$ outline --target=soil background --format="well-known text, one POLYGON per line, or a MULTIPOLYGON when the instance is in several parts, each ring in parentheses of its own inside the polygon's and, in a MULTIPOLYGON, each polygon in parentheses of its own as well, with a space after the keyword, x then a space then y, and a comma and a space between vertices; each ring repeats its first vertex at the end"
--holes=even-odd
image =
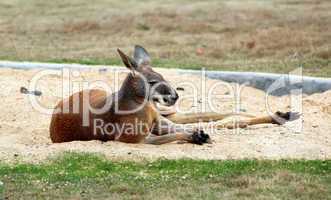
MULTIPOLYGON (((22 160, 28 162, 39 162, 62 152, 71 151, 101 153, 110 159, 143 160, 152 160, 161 158, 174 159, 182 158, 203 159, 241 159, 245 158, 266 159, 300 158, 305 159, 331 159, 331 91, 308 96, 303 94, 302 101, 295 100, 297 105, 302 105, 302 118, 298 121, 292 122, 282 126, 269 124, 252 126, 245 129, 228 130, 224 129, 209 133, 214 141, 213 144, 200 145, 172 143, 157 146, 142 144, 127 144, 114 141, 105 142, 97 141, 80 141, 58 144, 52 144, 49 135, 49 126, 51 115, 41 113, 32 106, 29 98, 33 96, 20 93, 20 87, 24 86, 28 88, 31 81, 42 70, 23 70, 2 68, 0 72, 0 92, 1 102, 0 107, 1 111, 0 120, 0 161, 11 162, 22 160), (302 121, 302 130, 298 129, 302 121)), ((209 98, 215 109, 222 113, 230 113, 236 108, 246 113, 257 115, 267 115, 266 94, 262 91, 249 87, 241 86, 240 95, 236 84, 229 84, 216 80, 206 79, 205 84, 200 84, 204 81, 200 76, 192 75, 180 75, 173 70, 157 69, 175 87, 183 87, 185 91, 179 91, 180 99, 177 106, 183 110, 201 111, 204 104, 206 112, 212 107, 204 103, 208 98, 208 92, 212 87, 216 88, 213 93, 218 95, 209 98), (195 93, 191 86, 197 87, 195 93), (197 98, 193 100, 188 97, 193 96, 197 98), (239 103, 235 102, 240 99, 239 103)), ((60 71, 48 70, 54 74, 42 77, 38 82, 36 89, 41 91, 42 95, 36 98, 43 106, 52 109, 62 95, 62 86, 68 89, 68 83, 75 83, 105 81, 110 84, 114 91, 119 86, 114 86, 115 76, 113 72, 94 70, 70 72, 74 76, 56 74, 60 71)), ((268 96, 269 109, 274 112, 278 110, 284 111, 288 110, 291 100, 289 96, 278 97, 268 96)), ((125 77, 127 72, 119 72, 120 83, 125 77)), ((74 92, 80 88, 73 88, 74 92)))

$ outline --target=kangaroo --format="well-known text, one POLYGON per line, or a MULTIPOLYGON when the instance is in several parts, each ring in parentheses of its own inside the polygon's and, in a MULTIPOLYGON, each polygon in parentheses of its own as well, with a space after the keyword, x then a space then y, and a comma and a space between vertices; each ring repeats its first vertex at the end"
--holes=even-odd
POLYGON ((105 141, 114 140, 127 143, 163 144, 175 141, 184 141, 196 144, 211 143, 211 138, 204 131, 192 126, 188 128, 184 128, 178 124, 214 121, 223 119, 230 116, 239 115, 248 117, 248 119, 238 121, 234 123, 230 123, 219 125, 215 128, 243 128, 250 125, 266 123, 281 124, 289 120, 297 119, 299 115, 296 113, 286 112, 288 113, 277 112, 272 116, 267 116, 255 117, 251 115, 241 113, 237 114, 202 113, 182 114, 174 113, 162 115, 155 105, 157 104, 167 108, 174 105, 179 97, 175 89, 166 81, 162 75, 154 71, 151 65, 151 59, 148 53, 142 46, 136 45, 134 49, 134 54, 133 58, 128 56, 119 49, 117 50, 124 64, 130 71, 123 83, 118 92, 108 95, 106 91, 94 89, 89 91, 84 90, 74 94, 68 98, 61 101, 55 106, 55 111, 52 116, 50 127, 50 139, 55 143, 68 142, 78 140, 84 141, 91 140, 98 140, 105 141), (96 114, 90 111, 84 113, 84 101, 88 101, 93 108, 102 108, 110 100, 110 105, 105 112, 96 114), (84 116, 88 118, 87 126, 83 124, 84 116), (124 111, 135 111, 122 114, 117 110, 124 111), (108 134, 104 134, 104 127, 108 134), (75 108, 78 112, 74 112, 75 108))

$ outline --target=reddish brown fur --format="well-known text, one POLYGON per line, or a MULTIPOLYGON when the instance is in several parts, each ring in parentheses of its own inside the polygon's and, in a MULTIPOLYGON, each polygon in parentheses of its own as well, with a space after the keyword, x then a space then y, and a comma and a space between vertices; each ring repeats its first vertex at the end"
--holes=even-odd
MULTIPOLYGON (((106 92, 101 90, 92 90, 88 91, 82 91, 71 96, 69 98, 59 102, 55 109, 60 109, 59 113, 53 115, 50 127, 50 134, 52 142, 58 143, 61 142, 66 142, 78 140, 101 140, 103 141, 114 140, 114 135, 101 134, 98 128, 97 134, 94 134, 94 119, 99 119, 103 120, 105 124, 109 123, 116 124, 130 123, 134 124, 137 120, 148 126, 142 132, 128 135, 122 133, 118 140, 120 141, 130 143, 138 143, 143 141, 143 140, 149 132, 158 115, 151 104, 152 103, 147 103, 142 109, 133 114, 125 115, 119 115, 111 111, 100 115, 97 115, 89 112, 89 126, 83 126, 83 107, 81 102, 85 101, 89 101, 92 107, 99 108, 104 105, 107 97, 106 92), (76 95, 79 95, 79 100, 80 104, 78 113, 73 113, 73 108, 74 100, 76 95), (69 100, 69 113, 63 113, 63 107, 69 100), (89 99, 83 99, 87 97, 87 95, 83 95, 83 92, 89 93, 89 99)), ((123 101, 118 105, 124 110, 129 102, 123 101)), ((115 135, 121 133, 115 132, 115 135)))

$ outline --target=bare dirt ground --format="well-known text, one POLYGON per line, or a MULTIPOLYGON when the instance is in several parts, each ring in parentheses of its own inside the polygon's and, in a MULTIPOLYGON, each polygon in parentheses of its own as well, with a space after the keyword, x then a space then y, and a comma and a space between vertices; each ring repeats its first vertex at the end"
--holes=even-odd
MULTIPOLYGON (((303 112, 303 127, 302 132, 296 133, 286 125, 281 126, 275 125, 257 125, 245 129, 229 130, 220 130, 215 133, 210 133, 214 143, 201 146, 190 144, 182 144, 174 143, 157 146, 142 144, 126 144, 112 141, 108 142, 93 141, 85 142, 78 141, 60 144, 52 144, 49 137, 49 131, 50 115, 40 113, 31 106, 28 95, 20 94, 20 86, 28 87, 32 78, 39 70, 28 70, 0 69, 1 98, 0 135, 0 159, 10 163, 18 159, 29 162, 38 162, 58 153, 66 151, 96 152, 101 153, 112 159, 146 160, 161 158, 175 159, 180 158, 221 159, 240 159, 245 158, 270 159, 293 158, 318 159, 331 159, 331 153, 331 91, 304 97, 302 102, 303 112)), ((59 99, 55 96, 61 96, 61 75, 50 75, 41 79, 38 83, 37 89, 43 92, 42 96, 37 98, 43 105, 52 108, 59 99)), ((257 115, 266 113, 265 98, 265 92, 244 86, 241 95, 241 111, 257 115)), ((196 85, 200 89, 200 77, 191 75, 178 75, 175 71, 159 69, 166 79, 171 80, 171 84, 178 85, 186 81, 196 85)), ((113 73, 101 73, 95 70, 87 72, 81 72, 81 77, 76 77, 71 81, 89 81, 104 80, 110 83, 114 82, 113 73)), ((235 105, 234 98, 214 99, 213 102, 216 108, 224 113, 232 111, 235 105)), ((274 111, 287 109, 290 101, 289 97, 269 97, 270 108, 274 111)), ((203 93, 207 93, 213 84, 220 81, 214 80, 206 80, 206 91, 198 90, 198 103, 201 102, 203 93)), ((192 100, 184 100, 180 102, 180 108, 192 108, 192 100)), ((186 85, 181 85, 186 90, 179 93, 181 97, 193 94, 190 88, 186 85)), ((228 94, 229 90, 220 85, 215 92, 219 94, 228 94)), ((126 73, 121 72, 119 78, 124 79, 126 73)), ((65 83, 69 76, 64 76, 65 83)), ((199 103, 195 107, 200 108, 199 103)), ((207 110, 211 109, 207 106, 207 110)))

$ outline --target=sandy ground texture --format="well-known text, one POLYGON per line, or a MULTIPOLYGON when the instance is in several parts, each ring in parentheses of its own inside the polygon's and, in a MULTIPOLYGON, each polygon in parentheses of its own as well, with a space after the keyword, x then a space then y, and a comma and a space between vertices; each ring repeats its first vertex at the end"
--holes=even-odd
MULTIPOLYGON (((49 157, 65 151, 94 152, 101 153, 110 159, 147 160, 162 158, 172 159, 183 158, 206 159, 240 159, 245 158, 268 159, 294 158, 315 159, 331 159, 331 91, 320 94, 316 94, 308 96, 303 95, 302 102, 298 96, 292 99, 292 105, 302 106, 303 112, 302 119, 282 126, 269 124, 252 126, 245 129, 208 131, 215 143, 198 146, 200 145, 172 143, 158 146, 142 144, 128 144, 111 141, 107 142, 93 141, 80 141, 58 144, 52 144, 49 135, 50 115, 42 113, 32 105, 29 98, 34 96, 20 93, 20 86, 28 87, 36 76, 43 70, 28 70, 0 69, 1 104, 0 135, 0 160, 8 162, 19 160, 30 162, 36 162, 44 160, 49 157), (299 130, 302 121, 302 131, 299 130)), ((178 102, 179 109, 196 111, 204 109, 210 110, 211 106, 204 104, 208 97, 216 110, 223 113, 232 112, 234 108, 238 108, 243 112, 257 115, 266 114, 267 107, 265 102, 266 96, 264 92, 253 88, 226 84, 220 81, 207 79, 204 84, 203 79, 198 76, 188 75, 180 75, 171 70, 158 69, 175 87, 183 87, 185 91, 179 91, 182 100, 178 102), (197 87, 196 100, 189 99, 189 95, 195 94, 192 86, 197 87), (213 88, 213 95, 205 96, 213 88), (236 98, 234 94, 238 94, 240 89, 240 98, 236 98)), ((116 76, 113 72, 95 70, 77 71, 62 75, 59 71, 51 70, 52 75, 43 76, 38 82, 36 89, 42 92, 41 97, 35 97, 38 103, 46 108, 53 108, 62 96, 62 86, 68 90, 68 82, 72 85, 85 82, 106 81, 113 89, 116 76)), ((287 97, 268 97, 268 108, 273 111, 289 109, 291 99, 287 97)), ((127 72, 119 72, 120 82, 126 76, 127 72)), ((79 87, 73 87, 73 91, 79 90, 79 87)))

